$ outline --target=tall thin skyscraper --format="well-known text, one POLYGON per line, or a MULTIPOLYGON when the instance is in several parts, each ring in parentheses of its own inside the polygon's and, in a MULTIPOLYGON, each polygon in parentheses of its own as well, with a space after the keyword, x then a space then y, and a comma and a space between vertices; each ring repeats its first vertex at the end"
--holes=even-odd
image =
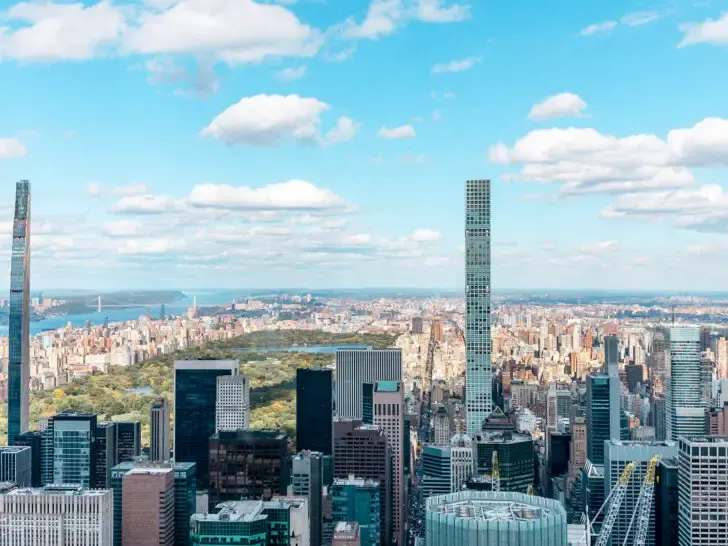
POLYGON ((322 494, 323 488, 322 453, 302 450, 292 461, 291 493, 295 496, 306 496, 309 501, 309 512, 310 546, 322 546, 322 494))
POLYGON ((333 445, 333 413, 332 370, 325 368, 306 369, 298 368, 296 376, 296 444, 299 451, 309 450, 317 451, 326 455, 332 455, 333 445))
POLYGON ((618 376, 619 374, 618 367, 620 359, 619 350, 619 337, 612 335, 605 336, 604 342, 605 360, 605 370, 607 375, 612 376, 618 376))
POLYGON ((152 403, 151 407, 150 448, 150 455, 149 457, 151 461, 166 461, 170 459, 170 415, 168 402, 166 398, 162 398, 152 403))
POLYGON ((667 401, 667 439, 677 441, 678 437, 698 436, 706 433, 707 425, 707 410, 701 382, 702 375, 699 331, 698 327, 669 328, 670 374, 666 395, 667 401))
POLYGON ((341 350, 336 352, 336 378, 335 393, 336 413, 339 418, 352 419, 363 419, 363 384, 386 380, 401 381, 402 377, 402 349, 387 349, 385 350, 341 350))
POLYGON ((466 271, 465 289, 466 295, 466 401, 467 433, 472 437, 482 430, 483 422, 490 414, 492 410, 491 346, 491 273, 490 234, 490 180, 471 180, 466 183, 465 233, 466 271))
POLYGON ((13 229, 9 321, 9 350, 8 373, 9 377, 8 396, 8 445, 12 445, 18 435, 29 429, 29 391, 30 373, 29 360, 30 278, 30 183, 26 180, 17 183, 13 229))

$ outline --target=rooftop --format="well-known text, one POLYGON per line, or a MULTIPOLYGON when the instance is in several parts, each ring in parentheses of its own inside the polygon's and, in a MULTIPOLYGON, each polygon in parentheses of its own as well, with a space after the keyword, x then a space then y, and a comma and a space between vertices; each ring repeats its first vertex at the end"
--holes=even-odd
POLYGON ((24 450, 28 450, 32 448, 25 446, 0 446, 0 452, 5 453, 16 453, 24 450))
POLYGON ((560 511, 558 501, 514 493, 498 493, 471 491, 465 491, 458 493, 432 497, 428 498, 427 510, 461 519, 476 520, 491 522, 517 522, 537 520, 566 514, 562 507, 560 511))
POLYGON ((232 501, 217 505, 219 512, 208 514, 195 514, 191 517, 198 521, 219 522, 223 521, 242 522, 252 522, 266 519, 267 515, 263 514, 263 501, 232 501))
POLYGON ((392 393, 400 392, 401 386, 401 382, 397 381, 377 381, 375 385, 375 391, 378 392, 394 392, 392 393))
POLYGON ((335 478, 332 484, 343 486, 348 485, 360 487, 372 487, 379 486, 379 482, 375 480, 362 478, 350 474, 348 478, 335 478))
POLYGON ((62 495, 69 496, 100 496, 111 492, 109 490, 101 489, 86 489, 79 485, 73 484, 54 484, 39 488, 21 488, 13 490, 7 493, 8 495, 21 496, 32 496, 51 495, 58 496, 62 495))
POLYGON ((686 444, 724 444, 728 445, 728 436, 691 436, 693 437, 682 438, 680 440, 686 444))

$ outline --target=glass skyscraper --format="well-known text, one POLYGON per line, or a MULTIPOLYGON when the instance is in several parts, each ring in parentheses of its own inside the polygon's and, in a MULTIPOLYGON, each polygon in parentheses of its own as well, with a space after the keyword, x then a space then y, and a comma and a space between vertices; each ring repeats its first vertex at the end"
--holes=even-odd
POLYGON ((13 229, 9 321, 9 354, 8 373, 9 377, 8 396, 8 445, 12 445, 18 435, 29 429, 29 385, 30 379, 29 356, 29 337, 30 265, 30 183, 26 180, 17 183, 13 229))
POLYGON ((59 414, 53 418, 53 483, 58 484, 75 484, 87 488, 96 486, 96 466, 95 462, 97 417, 92 414, 59 414))
POLYGON ((604 442, 608 440, 620 440, 620 434, 619 378, 600 374, 587 376, 586 395, 587 453, 587 459, 597 465, 604 465, 604 442))
POLYGON ((319 452, 326 455, 332 455, 333 445, 333 411, 332 370, 325 368, 306 369, 298 368, 296 378, 296 443, 298 451, 310 450, 319 452))
POLYGON ((707 427, 706 406, 706 401, 702 394, 702 377, 700 343, 700 331, 698 327, 669 328, 670 374, 666 391, 667 405, 667 440, 676 440, 681 437, 704 435, 707 427))
POLYGON ((482 430, 483 423, 492 410, 491 359, 491 267, 490 240, 490 180, 472 180, 466 182, 466 207, 465 230, 466 274, 465 288, 466 294, 466 401, 467 433, 472 437, 482 430))

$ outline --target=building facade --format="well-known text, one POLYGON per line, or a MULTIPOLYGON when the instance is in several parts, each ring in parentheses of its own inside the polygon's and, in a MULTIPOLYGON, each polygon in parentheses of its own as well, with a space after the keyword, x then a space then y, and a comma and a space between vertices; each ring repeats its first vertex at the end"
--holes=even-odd
POLYGON ((9 305, 8 356, 8 445, 12 445, 18 435, 29 430, 29 417, 30 365, 29 361, 30 339, 30 183, 26 180, 17 183, 16 190, 14 220, 13 224, 9 305))
POLYGON ((323 516, 322 512, 323 492, 323 481, 322 454, 318 452, 304 451, 292 459, 291 493, 295 496, 303 496, 309 499, 309 518, 310 540, 311 546, 322 546, 322 526, 323 516))
POLYGON ((442 446, 425 445, 422 450, 422 479, 419 485, 424 498, 434 495, 448 494, 452 491, 451 464, 451 448, 442 446))
POLYGON ((465 224, 465 272, 466 324, 465 332, 466 354, 466 404, 467 434, 473 437, 482 430, 482 426, 492 409, 491 342, 491 303, 490 180, 471 180, 466 182, 465 224))
POLYGON ((449 445, 452 436, 451 431, 449 414, 445 406, 441 405, 437 409, 433 418, 433 430, 432 439, 434 444, 444 446, 449 445))
POLYGON ((175 542, 175 481, 173 468, 134 468, 122 476, 122 546, 173 546, 175 542))
POLYGON ((141 455, 141 423, 137 421, 131 422, 116 422, 117 440, 117 463, 132 461, 141 455))
POLYGON ((336 352, 335 412, 339 418, 362 419, 363 405, 363 384, 386 380, 400 381, 402 377, 402 349, 388 349, 384 350, 341 350, 336 352))
POLYGON ((449 492, 456 492, 462 490, 465 483, 473 476, 475 469, 475 445, 470 437, 464 434, 460 434, 453 437, 450 444, 450 460, 451 464, 450 469, 451 483, 449 492))
POLYGON ((703 394, 701 378, 702 377, 699 328, 695 327, 669 328, 670 375, 667 381, 667 439, 676 441, 681 436, 705 435, 707 429, 707 407, 703 394))
POLYGON ((31 487, 32 483, 32 451, 30 447, 22 446, 12 446, 8 447, 0 447, 0 482, 12 482, 21 487, 31 487))
POLYGON ((99 489, 106 489, 110 487, 111 469, 118 463, 117 438, 117 430, 115 422, 102 422, 97 424, 94 441, 95 481, 94 488, 99 489))
POLYGON ((22 446, 29 447, 31 451, 31 482, 29 485, 33 487, 40 487, 42 484, 41 480, 42 464, 42 433, 39 431, 27 431, 17 436, 15 442, 15 446, 22 446))
POLYGON ((96 458, 95 453, 96 445, 95 441, 97 425, 96 415, 90 414, 58 414, 53 419, 53 484, 76 484, 88 488, 93 487, 96 482, 96 458))
POLYGON ((587 457, 592 463, 600 465, 604 464, 604 442, 608 440, 620 440, 620 383, 618 377, 599 374, 587 376, 586 403, 587 451, 587 457))
POLYGON ((332 520, 338 522, 347 521, 358 522, 361 546, 379 546, 381 542, 380 500, 381 496, 380 486, 378 481, 351 476, 344 479, 335 479, 330 489, 330 494, 332 498, 332 520))
POLYGON ((250 401, 249 403, 249 382, 247 377, 242 375, 237 375, 233 376, 221 376, 217 378, 216 415, 216 431, 234 431, 240 429, 245 430, 249 430, 250 401))
POLYGON ((298 368, 296 374, 296 444, 299 451, 309 450, 319 452, 325 455, 331 455, 333 448, 333 385, 332 370, 325 368, 314 368, 308 369, 298 368))
POLYGON ((476 436, 476 468, 479 475, 492 475, 493 452, 497 452, 500 470, 501 491, 510 491, 522 493, 526 493, 529 487, 535 483, 535 473, 533 439, 528 435, 515 434, 507 431, 503 432, 482 433, 476 436))
POLYGON ((152 461, 166 461, 170 459, 170 418, 169 403, 164 397, 152 403, 151 408, 150 431, 150 450, 149 459, 152 461))
POLYGON ((358 522, 340 521, 336 524, 332 542, 332 546, 361 546, 360 528, 358 522))

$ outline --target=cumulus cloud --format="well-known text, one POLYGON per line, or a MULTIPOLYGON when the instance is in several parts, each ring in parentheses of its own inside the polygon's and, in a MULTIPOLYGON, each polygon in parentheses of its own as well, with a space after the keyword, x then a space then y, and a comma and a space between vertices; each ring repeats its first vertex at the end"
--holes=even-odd
POLYGON ((143 195, 135 195, 123 197, 113 204, 110 208, 112 212, 124 214, 160 214, 180 209, 180 203, 176 200, 167 196, 162 196, 147 194, 143 195))
POLYGON ((21 142, 16 139, 10 138, 0 138, 0 159, 6 159, 22 157, 27 154, 27 149, 21 142))
POLYGON ((148 190, 146 184, 140 183, 135 183, 126 185, 114 186, 105 186, 95 183, 91 183, 86 186, 86 193, 92 197, 111 196, 136 196, 146 194, 148 190))
POLYGON ((102 230, 102 234, 108 237, 139 237, 142 233, 143 226, 141 222, 137 220, 123 220, 119 221, 106 222, 101 226, 102 230))
POLYGON ((598 34, 603 34, 611 32, 618 24, 616 21, 606 21, 590 25, 581 30, 580 33, 583 36, 590 36, 598 34))
POLYGON ((353 120, 347 117, 340 117, 336 126, 325 134, 322 141, 322 145, 328 146, 353 140, 359 130, 360 125, 353 120))
POLYGON ((204 184, 196 186, 189 195, 188 201, 190 205, 198 207, 230 209, 267 210, 297 210, 342 208, 346 205, 343 199, 330 190, 321 189, 310 183, 302 180, 293 180, 271 185, 256 189, 245 186, 232 186, 219 184, 204 184))
POLYGON ((223 142, 228 145, 241 144, 256 146, 275 146, 285 139, 291 139, 298 142, 311 143, 316 141, 319 135, 320 115, 330 109, 329 105, 315 98, 304 98, 297 95, 260 95, 244 98, 215 117, 209 125, 201 131, 201 135, 210 137, 223 142))
POLYGON ((428 229, 418 229, 412 233, 409 237, 409 239, 415 242, 422 243, 427 243, 436 242, 441 239, 442 235, 439 231, 428 229))
POLYGON ((456 60, 448 62, 435 64, 431 70, 433 74, 449 73, 466 71, 472 68, 481 61, 481 57, 469 57, 461 60, 456 60))
POLYGON ((587 104, 579 95, 567 92, 563 92, 549 97, 532 107, 527 117, 536 120, 547 120, 562 117, 583 117, 587 104))
POLYGON ((728 12, 723 14, 720 18, 712 19, 708 19, 699 23, 690 23, 684 24, 679 27, 680 31, 684 34, 683 38, 678 47, 683 47, 703 43, 708 43, 716 45, 728 45, 728 12))
POLYGON ((301 79, 305 76, 307 69, 306 65, 302 65, 297 67, 288 67, 277 72, 276 77, 279 81, 284 82, 289 82, 301 79))
POLYGON ((413 138, 416 136, 416 132, 413 126, 409 125, 404 125, 392 128, 382 127, 377 133, 379 137, 387 139, 402 139, 413 138))

